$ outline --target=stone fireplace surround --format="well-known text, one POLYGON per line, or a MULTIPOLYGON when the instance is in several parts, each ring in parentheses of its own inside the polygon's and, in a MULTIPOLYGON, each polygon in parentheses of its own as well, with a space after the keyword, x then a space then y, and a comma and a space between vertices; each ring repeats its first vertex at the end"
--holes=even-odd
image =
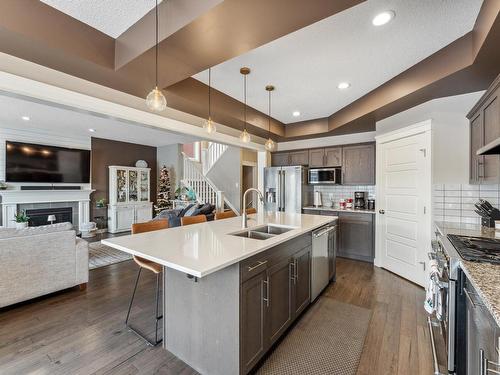
POLYGON ((90 221, 90 195, 94 190, 90 189, 70 190, 27 190, 13 189, 9 190, 0 191, 2 214, 2 227, 14 227, 14 216, 18 210, 33 208, 42 208, 73 207, 73 225, 81 231, 84 225, 90 221))

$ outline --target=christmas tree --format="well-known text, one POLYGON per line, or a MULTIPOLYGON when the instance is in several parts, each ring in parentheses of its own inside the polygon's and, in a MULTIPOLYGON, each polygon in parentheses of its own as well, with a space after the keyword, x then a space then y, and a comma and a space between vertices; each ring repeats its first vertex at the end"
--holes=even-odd
POLYGON ((156 214, 157 214, 163 210, 171 208, 171 189, 169 171, 167 167, 163 166, 161 169, 159 179, 157 195, 157 204, 154 206, 156 214))

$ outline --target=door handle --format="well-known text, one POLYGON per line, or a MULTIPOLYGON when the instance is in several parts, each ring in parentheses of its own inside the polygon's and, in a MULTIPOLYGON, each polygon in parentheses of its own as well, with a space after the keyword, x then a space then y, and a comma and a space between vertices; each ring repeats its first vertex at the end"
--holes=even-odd
POLYGON ((379 214, 385 214, 385 210, 381 209, 379 210, 379 214))
POLYGON ((423 269, 425 272, 426 268, 426 262, 422 261, 418 263, 423 265, 423 269))
POLYGON ((264 302, 266 303, 266 307, 269 307, 269 275, 268 277, 267 275, 266 280, 263 281, 263 285, 265 285, 265 290, 266 292, 265 297, 263 297, 264 302))
POLYGON ((295 272, 295 268, 296 266, 295 261, 294 261, 290 263, 290 272, 291 276, 290 277, 293 281, 294 284, 296 284, 295 272))

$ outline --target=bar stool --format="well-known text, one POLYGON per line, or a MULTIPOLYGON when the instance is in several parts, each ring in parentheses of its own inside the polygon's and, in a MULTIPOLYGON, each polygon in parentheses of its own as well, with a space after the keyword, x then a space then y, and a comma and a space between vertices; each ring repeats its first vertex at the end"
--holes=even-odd
POLYGON ((236 215, 231 209, 230 211, 218 212, 216 212, 215 216, 215 220, 219 220, 224 219, 236 217, 236 215))
POLYGON ((253 214, 257 213, 257 212, 256 208, 247 208, 246 211, 247 214, 253 214))
POLYGON ((202 223, 207 221, 207 219, 205 215, 199 215, 195 216, 186 216, 181 218, 181 225, 184 226, 193 224, 202 223))
MULTIPOLYGON (((163 317, 159 310, 160 292, 160 276, 162 272, 162 267, 161 265, 141 257, 133 256, 133 259, 139 267, 139 269, 136 280, 131 300, 129 306, 125 322, 127 327, 147 342, 150 346, 156 346, 164 340, 162 339, 158 339, 158 323, 163 317), (131 310, 135 296, 142 269, 146 269, 151 271, 156 274, 156 285, 155 302, 156 306, 155 313, 155 340, 153 341, 147 338, 145 334, 133 327, 128 323, 131 310)), ((132 224, 132 234, 135 234, 164 229, 169 228, 168 220, 156 220, 148 222, 132 224)))

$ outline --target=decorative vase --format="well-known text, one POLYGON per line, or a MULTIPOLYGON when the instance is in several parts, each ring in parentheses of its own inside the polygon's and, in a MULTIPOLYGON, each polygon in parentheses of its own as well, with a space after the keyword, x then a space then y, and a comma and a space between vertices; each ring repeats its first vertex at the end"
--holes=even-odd
POLYGON ((15 224, 15 228, 18 229, 24 229, 28 227, 28 222, 16 222, 15 224))
POLYGON ((135 166, 138 168, 147 168, 148 166, 147 162, 143 160, 138 160, 137 162, 136 160, 135 166))

